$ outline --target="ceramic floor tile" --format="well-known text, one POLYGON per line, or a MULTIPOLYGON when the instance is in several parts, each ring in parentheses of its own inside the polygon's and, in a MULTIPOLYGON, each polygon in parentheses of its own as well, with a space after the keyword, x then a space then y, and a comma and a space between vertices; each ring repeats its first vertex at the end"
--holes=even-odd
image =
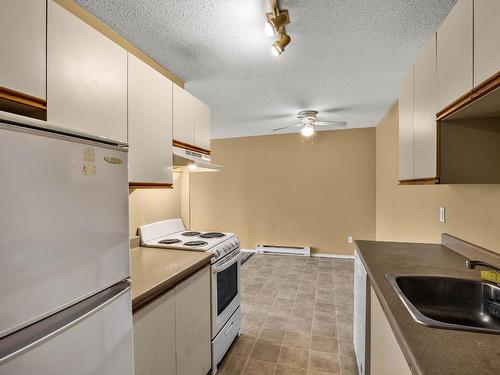
POLYGON ((278 329, 264 326, 261 331, 258 337, 258 341, 266 342, 277 345, 281 345, 283 341, 285 334, 285 329, 278 329))
POLYGON ((278 359, 280 351, 280 346, 259 341, 257 341, 254 347, 250 356, 251 359, 255 359, 257 360, 264 361, 272 363, 276 363, 278 359))
POLYGON ((292 348, 309 349, 311 335, 299 332, 297 332, 287 331, 284 338, 283 343, 284 346, 287 346, 292 348))
POLYGON ((275 375, 304 375, 308 374, 306 369, 295 368, 284 366, 280 366, 279 363, 276 369, 275 375))
POLYGON ((278 365, 287 367, 296 368, 307 369, 308 363, 308 359, 309 355, 308 351, 304 349, 300 349, 292 348, 285 346, 283 346, 281 350, 278 362, 278 365))
POLYGON ((276 365, 268 362, 259 361, 257 360, 249 359, 246 364, 242 372, 242 375, 274 375, 276 369, 276 365))
POLYGON ((244 315, 241 330, 241 337, 234 343, 224 361, 219 366, 221 375, 241 374, 312 375, 357 375, 352 344, 353 286, 353 261, 349 260, 322 258, 307 258, 288 256, 274 256, 255 254, 243 265, 241 274, 242 288, 241 304, 244 315))
POLYGON ((339 357, 337 353, 336 354, 324 353, 325 352, 310 351, 309 362, 309 369, 314 370, 328 372, 339 372, 340 370, 339 357))
POLYGON ((255 340, 239 337, 235 339, 235 340, 231 346, 229 352, 230 355, 233 355, 241 357, 245 357, 245 358, 249 356, 255 343, 255 340))
POLYGON ((313 335, 311 339, 311 344, 310 349, 315 351, 324 352, 335 354, 339 353, 338 352, 338 342, 336 338, 328 337, 323 336, 313 335))
POLYGON ((247 360, 246 358, 234 356, 227 356, 219 365, 218 371, 217 373, 221 375, 239 375, 242 371, 247 360))

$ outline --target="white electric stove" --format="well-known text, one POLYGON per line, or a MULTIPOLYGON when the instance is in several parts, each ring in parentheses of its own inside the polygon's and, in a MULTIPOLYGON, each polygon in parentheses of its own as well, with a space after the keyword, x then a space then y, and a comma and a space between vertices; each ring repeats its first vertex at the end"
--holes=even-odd
POLYGON ((240 272, 241 268, 240 247, 240 242, 237 236, 232 233, 186 230, 181 219, 173 219, 140 226, 139 231, 142 246, 160 248, 170 250, 211 251, 215 256, 211 259, 211 282, 212 359, 212 375, 217 371, 217 365, 222 359, 236 336, 239 335, 241 319, 240 308, 240 272))

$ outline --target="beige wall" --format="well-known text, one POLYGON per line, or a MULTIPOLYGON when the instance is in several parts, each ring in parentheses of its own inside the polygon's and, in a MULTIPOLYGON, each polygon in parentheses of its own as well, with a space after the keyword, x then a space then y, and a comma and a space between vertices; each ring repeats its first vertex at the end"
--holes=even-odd
POLYGON ((141 189, 129 190, 129 233, 130 237, 136 236, 137 228, 142 225, 157 221, 181 217, 182 208, 181 207, 182 198, 181 200, 182 192, 181 175, 178 173, 174 173, 174 189, 141 189))
POLYGON ((213 140, 212 145, 214 163, 223 165, 223 171, 218 173, 192 173, 190 179, 191 226, 195 229, 232 231, 241 238, 243 248, 253 248, 258 244, 289 245, 311 245, 315 251, 340 254, 352 254, 353 246, 346 243, 349 233, 358 239, 375 239, 375 128, 361 129, 326 131, 318 133, 313 144, 306 142, 297 134, 292 134, 213 140))
POLYGON ((376 240, 426 242, 439 243, 441 232, 446 232, 500 253, 500 185, 447 185, 425 186, 401 186, 397 185, 398 175, 398 107, 396 103, 377 127, 376 140, 376 240), (439 206, 446 207, 446 224, 439 223, 439 206))

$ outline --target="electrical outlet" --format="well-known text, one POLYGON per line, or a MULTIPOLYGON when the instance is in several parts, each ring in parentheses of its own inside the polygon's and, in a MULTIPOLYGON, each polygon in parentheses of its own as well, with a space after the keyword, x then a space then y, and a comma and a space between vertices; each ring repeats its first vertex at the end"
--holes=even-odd
POLYGON ((350 244, 354 243, 353 242, 353 236, 351 235, 350 234, 347 238, 347 242, 350 244))
POLYGON ((439 219, 440 223, 445 223, 446 219, 445 207, 440 207, 439 215, 439 219))

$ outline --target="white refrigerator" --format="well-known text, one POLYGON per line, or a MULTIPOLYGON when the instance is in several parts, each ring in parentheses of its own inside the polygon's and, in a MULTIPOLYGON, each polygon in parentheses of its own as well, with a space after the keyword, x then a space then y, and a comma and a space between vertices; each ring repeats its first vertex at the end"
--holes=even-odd
POLYGON ((132 315, 129 274, 127 144, 74 132, 40 121, 0 112, 0 375, 62 374, 87 375, 133 375, 132 315))

